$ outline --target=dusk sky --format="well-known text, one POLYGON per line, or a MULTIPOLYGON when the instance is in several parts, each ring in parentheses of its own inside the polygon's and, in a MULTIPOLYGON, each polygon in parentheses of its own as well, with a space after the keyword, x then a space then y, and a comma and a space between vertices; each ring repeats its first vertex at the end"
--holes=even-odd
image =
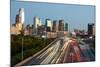
POLYGON ((87 24, 90 23, 95 23, 95 6, 91 5, 80 5, 66 4, 62 4, 48 3, 32 2, 25 2, 15 1, 11 1, 11 24, 14 24, 15 22, 15 18, 17 13, 18 15, 19 8, 24 8, 25 16, 25 20, 24 24, 27 25, 27 24, 31 24, 35 23, 33 21, 34 16, 38 16, 42 19, 41 20, 43 23, 44 25, 46 17, 50 18, 52 20, 56 20, 65 19, 63 20, 69 24, 69 30, 72 31, 74 30, 72 29, 83 29, 87 30, 87 24))

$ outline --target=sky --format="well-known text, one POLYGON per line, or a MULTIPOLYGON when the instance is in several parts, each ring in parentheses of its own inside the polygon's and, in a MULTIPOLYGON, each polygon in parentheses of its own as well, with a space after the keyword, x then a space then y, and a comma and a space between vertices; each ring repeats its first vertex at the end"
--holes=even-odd
POLYGON ((59 21, 60 19, 64 19, 64 22, 67 23, 68 23, 69 30, 72 31, 75 29, 81 29, 81 30, 83 29, 87 31, 87 24, 90 23, 95 23, 95 6, 91 5, 81 5, 67 4, 51 3, 31 2, 15 1, 11 0, 11 24, 14 24, 15 22, 15 18, 18 13, 19 9, 20 8, 24 8, 25 16, 25 20, 24 24, 26 25, 28 24, 32 24, 34 23, 34 19, 32 19, 36 16, 39 16, 43 24, 45 24, 45 20, 47 17, 51 19, 52 20, 57 20, 59 21))

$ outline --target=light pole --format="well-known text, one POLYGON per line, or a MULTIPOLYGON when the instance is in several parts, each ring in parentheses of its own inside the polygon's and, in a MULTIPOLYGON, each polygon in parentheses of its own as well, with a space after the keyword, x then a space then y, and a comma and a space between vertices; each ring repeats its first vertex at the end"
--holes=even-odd
POLYGON ((23 60, 23 34, 22 36, 22 62, 23 60))
POLYGON ((23 62, 23 47, 24 35, 24 25, 22 23, 22 28, 21 32, 22 38, 22 58, 21 56, 23 62))

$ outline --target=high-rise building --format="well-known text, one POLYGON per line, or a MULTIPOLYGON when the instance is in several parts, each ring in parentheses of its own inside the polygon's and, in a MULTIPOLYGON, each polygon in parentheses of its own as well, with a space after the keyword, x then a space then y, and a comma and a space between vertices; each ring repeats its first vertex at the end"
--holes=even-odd
POLYGON ((28 24, 25 28, 25 29, 24 33, 25 31, 24 35, 28 35, 32 36, 33 34, 33 29, 32 25, 28 24))
POLYGON ((21 17, 20 19, 19 14, 16 15, 15 24, 20 23, 21 17))
POLYGON ((54 20, 53 23, 52 30, 53 32, 57 32, 58 31, 57 20, 54 20))
POLYGON ((93 27, 93 34, 95 37, 95 24, 93 27))
POLYGON ((24 8, 20 8, 19 11, 20 22, 23 24, 24 22, 24 8))
POLYGON ((35 30, 33 32, 36 36, 38 33, 38 29, 42 24, 41 19, 40 21, 40 17, 36 16, 34 18, 34 26, 33 30, 35 30))
POLYGON ((21 33, 18 28, 17 29, 15 24, 12 24, 11 29, 10 28, 11 35, 17 35, 21 33))
POLYGON ((16 16, 15 21, 15 25, 11 27, 11 31, 12 33, 18 35, 16 34, 20 34, 25 31, 23 31, 24 18, 24 8, 20 8, 18 14, 16 16))
POLYGON ((94 23, 89 23, 88 26, 88 35, 91 36, 95 33, 93 33, 94 31, 94 23))
POLYGON ((46 29, 45 25, 40 25, 42 26, 39 26, 37 34, 40 35, 40 36, 45 34, 45 27, 46 29))
POLYGON ((34 28, 36 29, 40 26, 42 25, 40 18, 41 17, 35 16, 34 19, 34 28))
POLYGON ((68 31, 68 23, 65 23, 65 31, 68 31))
POLYGON ((24 21, 24 8, 20 8, 19 11, 19 12, 16 16, 16 22, 15 20, 16 26, 16 27, 20 32, 22 30, 24 21))
POLYGON ((16 27, 19 31, 22 31, 23 27, 23 24, 22 23, 18 23, 17 22, 16 27))
POLYGON ((46 19, 46 25, 45 23, 46 27, 46 31, 50 31, 48 32, 52 31, 52 23, 51 19, 46 19))
POLYGON ((64 31, 64 20, 59 20, 59 26, 58 24, 59 30, 60 31, 64 31))

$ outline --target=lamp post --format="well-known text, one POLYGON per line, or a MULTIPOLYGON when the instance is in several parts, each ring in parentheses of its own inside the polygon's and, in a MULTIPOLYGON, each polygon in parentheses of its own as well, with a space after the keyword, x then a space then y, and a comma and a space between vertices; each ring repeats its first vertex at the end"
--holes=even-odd
POLYGON ((22 62, 23 60, 23 35, 22 37, 22 62))
POLYGON ((21 23, 21 27, 20 25, 21 29, 21 33, 22 41, 21 39, 22 43, 22 62, 23 60, 23 44, 24 32, 24 21, 25 17, 24 12, 24 8, 20 8, 19 11, 19 15, 20 19, 19 17, 19 23, 21 23))
POLYGON ((23 47, 24 35, 24 25, 22 23, 22 28, 21 32, 22 38, 22 56, 21 54, 22 58, 21 56, 23 62, 23 47))

